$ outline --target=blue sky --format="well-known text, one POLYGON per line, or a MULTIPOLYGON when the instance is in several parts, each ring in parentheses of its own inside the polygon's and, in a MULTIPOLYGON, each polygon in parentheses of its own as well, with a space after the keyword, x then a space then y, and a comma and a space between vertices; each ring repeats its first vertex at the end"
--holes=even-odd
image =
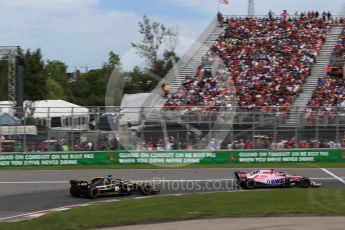
POLYGON ((185 8, 187 7, 182 4, 172 4, 171 1, 154 0, 144 1, 132 0, 120 1, 108 0, 104 0, 99 2, 99 8, 106 11, 117 10, 122 11, 133 12, 139 15, 145 14, 153 16, 162 17, 169 19, 170 18, 179 18, 199 20, 203 18, 204 14, 201 12, 195 11, 192 15, 190 10, 185 8))
MULTIPOLYGON (((120 55, 125 70, 131 69, 135 65, 145 65, 130 46, 130 42, 135 42, 141 40, 137 24, 145 14, 156 20, 179 29, 180 40, 177 51, 181 55, 208 24, 216 14, 218 0, 12 0, 8 1, 0 1, 0 45, 18 45, 25 49, 33 49, 42 48, 44 59, 64 61, 71 71, 82 66, 87 66, 91 69, 100 67, 107 59, 109 51, 114 51, 120 55)), ((271 9, 278 14, 285 8, 292 14, 296 11, 309 10, 331 10, 334 14, 338 14, 342 11, 345 1, 335 0, 256 0, 256 14, 260 15, 265 14, 271 9)), ((230 0, 230 5, 221 5, 221 10, 224 14, 235 15, 242 15, 247 13, 247 0, 230 0)))

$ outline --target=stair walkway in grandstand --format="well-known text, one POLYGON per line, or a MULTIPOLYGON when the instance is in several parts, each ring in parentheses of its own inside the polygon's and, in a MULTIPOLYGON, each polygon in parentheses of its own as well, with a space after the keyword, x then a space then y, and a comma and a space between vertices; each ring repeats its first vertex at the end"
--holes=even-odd
POLYGON ((309 100, 312 96, 314 91, 317 86, 318 78, 324 78, 326 75, 327 67, 329 63, 330 58, 334 48, 343 30, 341 26, 335 26, 331 31, 320 51, 315 64, 312 69, 311 74, 306 80, 303 87, 303 92, 299 96, 292 104, 290 113, 288 118, 285 123, 280 126, 283 127, 291 127, 300 126, 301 122, 301 117, 309 100))
MULTIPOLYGON (((224 33, 224 28, 218 27, 216 27, 204 43, 200 44, 201 45, 199 49, 193 54, 183 67, 179 70, 178 74, 171 83, 171 93, 175 93, 176 91, 181 85, 183 81, 186 77, 188 75, 194 75, 196 72, 197 68, 201 63, 202 57, 209 51, 211 46, 215 43, 216 40, 223 31, 224 33)), ((198 43, 201 41, 195 41, 198 43)))
POLYGON ((180 60, 157 85, 157 86, 152 92, 150 97, 144 105, 145 109, 145 120, 155 122, 159 121, 159 114, 161 110, 165 104, 167 100, 162 95, 162 91, 161 87, 163 83, 169 83, 171 86, 170 93, 175 93, 182 84, 187 75, 193 75, 197 72, 197 67, 201 64, 202 58, 209 50, 219 36, 225 29, 225 27, 219 27, 216 19, 215 18, 194 43, 192 46, 180 60))

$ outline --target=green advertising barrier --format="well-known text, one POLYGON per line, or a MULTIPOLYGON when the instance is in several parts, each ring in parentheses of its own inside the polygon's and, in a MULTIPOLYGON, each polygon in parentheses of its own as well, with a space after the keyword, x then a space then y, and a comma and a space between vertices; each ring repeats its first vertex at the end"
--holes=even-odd
POLYGON ((114 165, 137 164, 207 164, 246 163, 287 163, 310 162, 345 162, 345 150, 341 149, 295 149, 293 150, 238 150, 216 151, 130 151, 106 152, 65 152, 43 153, 29 153, 7 154, 0 154, 0 167, 23 166, 53 166, 76 165, 114 165))
POLYGON ((271 150, 273 151, 265 150, 255 150, 233 151, 229 151, 228 154, 229 163, 284 163, 313 162, 345 162, 345 150, 341 149, 291 149, 287 150, 271 150))
POLYGON ((337 149, 296 149, 294 150, 243 150, 213 151, 176 151, 138 152, 119 152, 116 158, 116 162, 120 164, 183 164, 199 163, 202 164, 215 164, 238 163, 277 163, 308 162, 345 162, 345 150, 337 149))
POLYGON ((108 165, 112 163, 112 153, 104 152, 75 152, 71 153, 59 152, 52 153, 29 153, 7 154, 0 154, 0 166, 53 166, 76 165, 108 165))

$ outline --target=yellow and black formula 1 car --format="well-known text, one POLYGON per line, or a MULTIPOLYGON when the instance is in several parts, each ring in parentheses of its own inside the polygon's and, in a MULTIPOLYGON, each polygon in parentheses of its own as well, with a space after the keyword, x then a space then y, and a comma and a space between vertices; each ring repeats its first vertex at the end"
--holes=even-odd
POLYGON ((88 181, 78 180, 73 179, 69 181, 71 185, 70 192, 72 196, 81 197, 86 197, 90 198, 95 199, 101 196, 105 196, 128 195, 135 193, 137 194, 148 195, 156 194, 160 192, 160 190, 153 187, 152 184, 135 182, 121 179, 113 179, 111 175, 107 177, 95 177, 88 181))

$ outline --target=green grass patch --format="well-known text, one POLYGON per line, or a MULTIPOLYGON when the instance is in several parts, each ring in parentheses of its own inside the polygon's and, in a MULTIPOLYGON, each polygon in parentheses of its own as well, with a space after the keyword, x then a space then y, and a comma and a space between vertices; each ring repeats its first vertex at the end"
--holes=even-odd
POLYGON ((158 196, 140 200, 125 200, 118 202, 96 205, 50 214, 37 219, 15 223, 0 223, 0 229, 12 230, 16 229, 55 230, 66 230, 91 229, 105 227, 136 224, 151 223, 202 218, 235 217, 264 216, 305 215, 345 215, 345 189, 283 189, 279 190, 267 190, 239 192, 202 194, 203 193, 178 196, 158 196))
POLYGON ((67 166, 35 166, 13 167, 0 167, 0 170, 67 170, 90 169, 174 169, 178 168, 182 169, 206 168, 345 168, 345 163, 309 163, 270 163, 266 164, 254 163, 225 164, 193 164, 176 167, 173 167, 173 165, 157 165, 143 164, 113 165, 89 165, 67 166))

